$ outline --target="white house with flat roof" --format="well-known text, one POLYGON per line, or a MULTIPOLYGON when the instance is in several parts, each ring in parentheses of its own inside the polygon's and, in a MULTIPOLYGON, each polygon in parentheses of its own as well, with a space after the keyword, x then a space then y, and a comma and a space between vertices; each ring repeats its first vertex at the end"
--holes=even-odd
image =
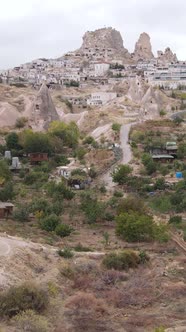
POLYGON ((104 76, 108 71, 110 67, 110 64, 106 62, 98 62, 97 64, 96 62, 94 66, 95 70, 95 77, 100 76, 104 76))
POLYGON ((108 102, 116 98, 117 98, 117 93, 111 92, 94 92, 96 93, 92 93, 90 98, 87 101, 87 105, 94 106, 99 106, 104 105, 108 102))

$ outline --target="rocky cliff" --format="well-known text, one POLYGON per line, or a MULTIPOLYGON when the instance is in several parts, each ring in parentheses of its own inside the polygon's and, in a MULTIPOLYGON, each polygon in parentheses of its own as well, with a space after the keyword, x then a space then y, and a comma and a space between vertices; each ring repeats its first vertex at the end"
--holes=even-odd
POLYGON ((104 50, 108 50, 110 49, 116 53, 122 55, 126 57, 130 57, 130 55, 127 49, 125 48, 124 48, 122 36, 121 36, 120 32, 110 27, 108 28, 104 28, 93 31, 89 31, 84 34, 83 39, 83 43, 79 51, 86 52, 90 49, 101 50, 106 49, 104 50))
POLYGON ((50 123, 53 121, 59 120, 59 116, 57 112, 49 92, 49 90, 45 84, 43 84, 39 92, 32 105, 32 112, 31 119, 30 123, 33 129, 39 130, 48 129, 50 123))
POLYGON ((158 53, 158 60, 162 61, 163 63, 170 62, 177 62, 178 60, 176 54, 172 52, 172 51, 168 46, 165 50, 165 52, 161 51, 156 52, 158 53))
POLYGON ((154 56, 152 52, 152 48, 150 40, 150 36, 147 33, 143 32, 140 36, 138 40, 135 45, 135 49, 133 54, 133 58, 136 60, 142 59, 146 60, 150 60, 150 59, 154 58, 154 56))

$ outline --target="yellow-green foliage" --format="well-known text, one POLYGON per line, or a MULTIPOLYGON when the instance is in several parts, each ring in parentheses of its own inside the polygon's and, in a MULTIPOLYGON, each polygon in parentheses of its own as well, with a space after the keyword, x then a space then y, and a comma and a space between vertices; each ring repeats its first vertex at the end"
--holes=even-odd
POLYGON ((42 316, 36 314, 34 311, 30 310, 26 310, 26 311, 19 314, 12 320, 14 325, 15 323, 20 332, 26 331, 33 332, 48 332, 49 330, 49 325, 46 318, 42 316))

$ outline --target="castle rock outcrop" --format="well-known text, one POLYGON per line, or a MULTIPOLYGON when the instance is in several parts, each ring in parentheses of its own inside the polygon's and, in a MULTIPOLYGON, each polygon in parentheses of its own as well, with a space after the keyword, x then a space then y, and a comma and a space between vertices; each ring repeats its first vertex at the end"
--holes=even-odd
POLYGON ((85 55, 85 56, 94 57, 107 58, 108 60, 112 58, 112 56, 118 55, 126 58, 130 58, 130 54, 126 48, 124 48, 123 41, 121 34, 116 30, 110 27, 108 28, 104 28, 93 31, 89 31, 84 34, 83 39, 83 43, 79 51, 85 55))
POLYGON ((136 60, 142 59, 145 60, 149 60, 153 58, 154 58, 154 56, 152 52, 152 48, 150 40, 150 36, 147 33, 143 32, 140 36, 138 40, 135 45, 135 49, 133 54, 133 58, 136 60))

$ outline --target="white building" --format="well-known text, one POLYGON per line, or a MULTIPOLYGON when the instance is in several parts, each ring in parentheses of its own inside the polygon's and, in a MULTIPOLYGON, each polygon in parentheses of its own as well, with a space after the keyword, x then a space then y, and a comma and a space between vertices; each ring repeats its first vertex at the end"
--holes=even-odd
POLYGON ((95 71, 95 75, 96 77, 99 76, 104 76, 108 71, 110 67, 110 64, 106 62, 98 62, 100 63, 96 63, 94 66, 95 71))
POLYGON ((158 67, 154 72, 152 71, 148 71, 144 72, 145 80, 153 86, 158 86, 170 89, 177 89, 180 85, 185 86, 186 86, 186 64, 182 63, 178 63, 176 64, 171 64, 167 66, 158 67))
POLYGON ((112 100, 116 98, 117 98, 117 93, 109 92, 96 92, 91 94, 91 98, 87 100, 87 105, 94 106, 99 106, 103 105, 112 100))

